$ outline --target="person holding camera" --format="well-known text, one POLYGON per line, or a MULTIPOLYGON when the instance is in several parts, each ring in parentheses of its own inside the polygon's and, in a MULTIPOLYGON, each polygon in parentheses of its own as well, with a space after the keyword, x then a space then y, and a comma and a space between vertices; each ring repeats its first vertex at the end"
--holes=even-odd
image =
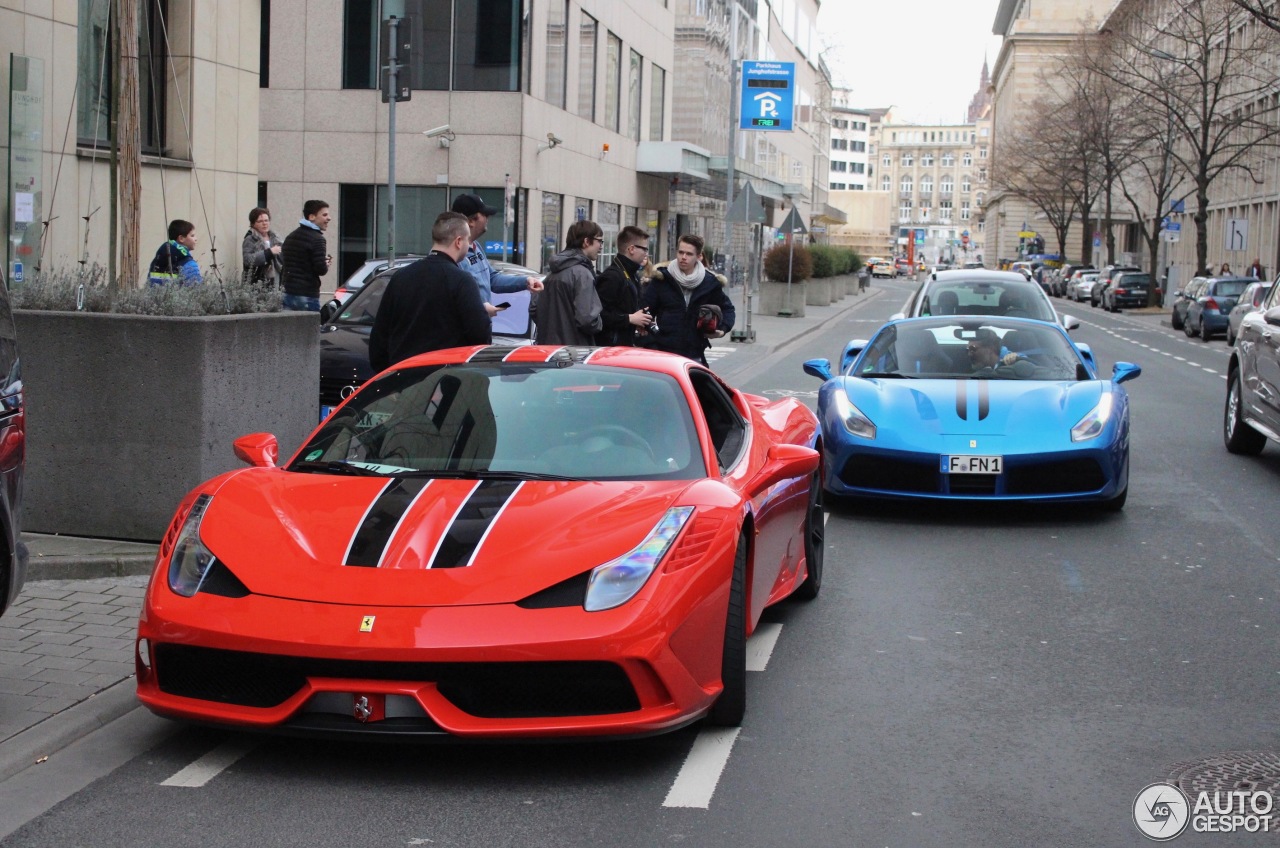
POLYGON ((601 317, 603 328, 596 336, 596 344, 600 346, 636 346, 638 333, 645 334, 653 324, 653 317, 641 307, 640 272, 648 255, 649 234, 636 226, 625 226, 617 237, 617 253, 609 266, 596 279, 595 286, 602 306, 601 317))
POLYGON ((725 291, 725 281, 705 267, 701 261, 704 241, 694 234, 681 235, 677 244, 676 261, 661 268, 659 276, 652 279, 643 291, 642 302, 656 320, 659 330, 651 335, 650 347, 687 357, 706 365, 705 350, 710 347, 710 339, 723 337, 733 328, 736 315, 733 304, 725 291))

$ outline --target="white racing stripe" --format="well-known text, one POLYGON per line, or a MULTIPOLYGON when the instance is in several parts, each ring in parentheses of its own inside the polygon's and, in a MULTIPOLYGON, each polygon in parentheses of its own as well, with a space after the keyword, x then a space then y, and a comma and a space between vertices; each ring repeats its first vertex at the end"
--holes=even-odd
POLYGON ((766 670, 768 662, 782 629, 782 624, 778 623, 760 624, 748 641, 746 647, 746 667, 747 671, 761 672, 766 670))
POLYGON ((727 762, 741 728, 707 728, 700 731, 682 767, 663 804, 664 807, 708 809, 720 776, 727 762))
POLYGON ((191 788, 202 787, 224 770, 236 762, 257 747, 257 741, 236 739, 223 744, 209 752, 164 781, 159 785, 191 788))

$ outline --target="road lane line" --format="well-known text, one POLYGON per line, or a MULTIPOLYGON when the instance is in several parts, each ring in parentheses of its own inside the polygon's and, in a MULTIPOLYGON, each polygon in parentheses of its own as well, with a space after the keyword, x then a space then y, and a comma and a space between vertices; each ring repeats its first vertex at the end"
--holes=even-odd
POLYGON ((254 740, 243 740, 237 739, 223 744, 209 752, 164 781, 159 785, 194 788, 203 786, 223 771, 257 747, 258 742, 254 740))
POLYGON ((707 809, 741 728, 708 728, 700 731, 663 804, 664 807, 707 809))
POLYGON ((768 623, 759 625, 748 641, 746 647, 746 667, 748 671, 764 672, 782 629, 782 623, 768 623))

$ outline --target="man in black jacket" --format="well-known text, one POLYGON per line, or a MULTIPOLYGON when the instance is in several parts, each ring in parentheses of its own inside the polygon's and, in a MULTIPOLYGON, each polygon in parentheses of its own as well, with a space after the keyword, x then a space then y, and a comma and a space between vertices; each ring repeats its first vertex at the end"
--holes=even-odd
POLYGON ((324 234, 331 219, 328 202, 320 200, 307 200, 303 208, 303 217, 299 222, 299 227, 284 239, 282 251, 281 281, 284 289, 283 305, 286 310, 319 312, 320 278, 326 274, 333 259, 327 252, 324 234))
POLYGON ((639 271, 648 253, 649 234, 637 227, 628 225, 620 231, 617 240, 617 253, 611 263, 596 280, 596 289, 602 305, 601 317, 603 328, 596 336, 596 344, 602 346, 635 346, 637 330, 646 330, 653 322, 653 317, 641 308, 640 295, 639 271))
POLYGON ((387 285, 369 337, 370 364, 377 373, 407 358, 430 351, 455 347, 492 344, 491 322, 474 279, 457 264, 466 255, 470 242, 467 217, 454 211, 439 215, 432 228, 433 248, 429 255, 397 271, 387 285))
POLYGON ((681 355, 706 365, 705 351, 710 345, 709 339, 725 336, 734 326, 736 311, 724 288, 724 282, 701 263, 703 240, 696 235, 684 234, 678 239, 676 261, 662 268, 661 275, 651 280, 644 289, 642 299, 659 326, 651 345, 660 350, 681 355), (716 311, 705 307, 715 307, 720 311, 713 323, 708 316, 716 311))

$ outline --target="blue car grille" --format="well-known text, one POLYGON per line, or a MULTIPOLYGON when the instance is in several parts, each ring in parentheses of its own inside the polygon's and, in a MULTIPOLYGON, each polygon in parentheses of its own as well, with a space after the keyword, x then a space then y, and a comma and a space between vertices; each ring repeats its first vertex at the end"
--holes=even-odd
POLYGON ((1084 494, 1098 491, 1106 485, 1108 477, 1095 459, 1086 458, 1010 464, 1003 475, 940 474, 936 457, 925 461, 881 456, 853 455, 839 471, 839 478, 850 487, 906 494, 928 494, 965 496, 1034 496, 1084 494))

